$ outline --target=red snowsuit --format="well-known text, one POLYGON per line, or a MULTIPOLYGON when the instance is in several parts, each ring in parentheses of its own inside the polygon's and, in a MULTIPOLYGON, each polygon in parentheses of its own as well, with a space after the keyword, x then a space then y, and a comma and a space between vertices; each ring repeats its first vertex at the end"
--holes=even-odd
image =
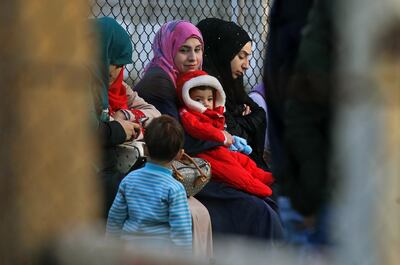
MULTIPOLYGON (((270 196, 273 192, 268 185, 272 184, 274 180, 271 173, 265 171, 257 167, 255 162, 245 155, 239 152, 230 151, 226 146, 217 146, 195 156, 205 159, 211 164, 213 179, 227 184, 238 189, 260 197, 270 196)), ((223 114, 224 110, 224 106, 219 106, 211 110, 207 109, 203 113, 185 108, 180 108, 180 115, 182 124, 186 132, 193 137, 203 140, 214 141, 224 143, 225 137, 223 133, 225 121, 223 114)))

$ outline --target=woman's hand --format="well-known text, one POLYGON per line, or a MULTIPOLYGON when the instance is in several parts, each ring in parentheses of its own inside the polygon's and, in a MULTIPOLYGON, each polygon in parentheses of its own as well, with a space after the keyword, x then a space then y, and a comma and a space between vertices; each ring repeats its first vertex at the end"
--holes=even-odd
POLYGON ((121 119, 114 119, 119 122, 123 128, 126 134, 126 141, 132 140, 137 138, 139 136, 141 128, 141 126, 137 123, 132 122, 121 119))
POLYGON ((229 146, 233 144, 234 140, 232 135, 228 132, 227 131, 223 131, 223 135, 224 134, 226 141, 225 139, 224 146, 230 147, 229 146))
POLYGON ((250 114, 251 112, 250 106, 249 106, 245 104, 243 104, 244 109, 242 113, 242 116, 245 116, 250 114))
POLYGON ((116 120, 126 120, 126 118, 122 111, 120 110, 118 110, 118 111, 114 113, 113 118, 116 120))

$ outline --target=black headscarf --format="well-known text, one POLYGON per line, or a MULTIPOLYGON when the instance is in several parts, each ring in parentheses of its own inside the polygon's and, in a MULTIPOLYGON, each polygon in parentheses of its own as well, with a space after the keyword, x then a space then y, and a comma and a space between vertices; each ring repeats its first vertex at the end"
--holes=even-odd
POLYGON ((244 101, 248 98, 243 94, 246 94, 243 83, 243 78, 241 77, 234 79, 232 77, 230 62, 240 51, 247 42, 251 41, 251 39, 245 30, 244 30, 234 22, 225 21, 217 18, 208 18, 200 21, 197 25, 203 36, 205 46, 204 53, 203 69, 212 75, 218 78, 222 85, 227 97, 227 110, 230 111, 237 109, 237 105, 248 103, 244 101))

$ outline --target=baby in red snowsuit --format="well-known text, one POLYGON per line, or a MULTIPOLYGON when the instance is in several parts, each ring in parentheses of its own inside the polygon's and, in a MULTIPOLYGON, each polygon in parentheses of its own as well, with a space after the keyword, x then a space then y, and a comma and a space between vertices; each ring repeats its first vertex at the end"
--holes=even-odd
POLYGON ((217 79, 200 70, 196 70, 180 75, 177 80, 177 92, 181 97, 184 106, 180 110, 181 123, 188 134, 198 139, 223 143, 225 145, 212 148, 195 156, 206 159, 211 164, 213 179, 227 184, 238 189, 260 197, 270 196, 273 192, 268 185, 272 184, 274 180, 271 174, 257 167, 256 163, 247 156, 239 152, 235 152, 228 149, 233 140, 232 136, 224 130, 225 124, 225 119, 223 115, 225 102, 225 94, 221 85, 217 79))

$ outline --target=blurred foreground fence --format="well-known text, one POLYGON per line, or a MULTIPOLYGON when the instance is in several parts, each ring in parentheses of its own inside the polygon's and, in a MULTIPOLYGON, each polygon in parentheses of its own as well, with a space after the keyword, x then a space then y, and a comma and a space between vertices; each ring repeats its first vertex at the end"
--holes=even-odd
MULTIPOLYGON (((103 242, 103 231, 90 234, 98 219, 100 204, 98 182, 92 172, 90 162, 95 157, 96 146, 93 141, 93 131, 83 125, 87 119, 86 86, 88 82, 84 64, 91 60, 89 45, 84 39, 85 29, 77 26, 77 21, 86 16, 86 0, 40 0, 32 1, 0 1, 0 69, 0 77, 6 85, 0 91, 0 103, 4 110, 0 116, 0 183, 2 211, 0 215, 0 264, 86 264, 203 264, 196 262, 176 260, 168 257, 146 256, 145 252, 133 252, 118 245, 103 242), (76 227, 87 224, 91 228, 76 232, 76 227), (48 258, 43 263, 38 256, 44 252, 48 258)), ((246 242, 228 239, 222 243, 225 248, 215 260, 215 264, 329 264, 398 265, 400 258, 400 163, 400 33, 400 6, 397 0, 342 0, 340 25, 344 54, 339 63, 341 96, 336 113, 335 155, 338 167, 333 174, 343 177, 342 192, 336 197, 338 206, 333 229, 339 243, 332 249, 328 259, 321 254, 305 260, 303 254, 284 249, 275 253, 265 251, 264 245, 255 246, 246 242)), ((157 22, 149 20, 147 31, 135 31, 146 24, 135 24, 129 32, 137 37, 146 36, 138 46, 146 48, 159 25, 172 18, 172 14, 181 14, 183 19, 189 17, 184 5, 156 13, 157 2, 150 11, 156 14, 171 14, 157 22)), ((246 21, 246 16, 238 16, 235 8, 220 8, 214 7, 206 1, 210 14, 230 15, 239 21, 246 21)), ((127 13, 128 5, 122 0, 126 12, 113 15, 111 7, 107 5, 110 13, 94 14, 119 17, 120 21, 134 21, 127 13)), ((141 12, 135 19, 147 21, 141 12)), ((91 11, 106 8, 96 4, 91 11)), ((142 4, 143 13, 148 8, 142 4)), ((133 9, 139 11, 137 4, 133 9)))

